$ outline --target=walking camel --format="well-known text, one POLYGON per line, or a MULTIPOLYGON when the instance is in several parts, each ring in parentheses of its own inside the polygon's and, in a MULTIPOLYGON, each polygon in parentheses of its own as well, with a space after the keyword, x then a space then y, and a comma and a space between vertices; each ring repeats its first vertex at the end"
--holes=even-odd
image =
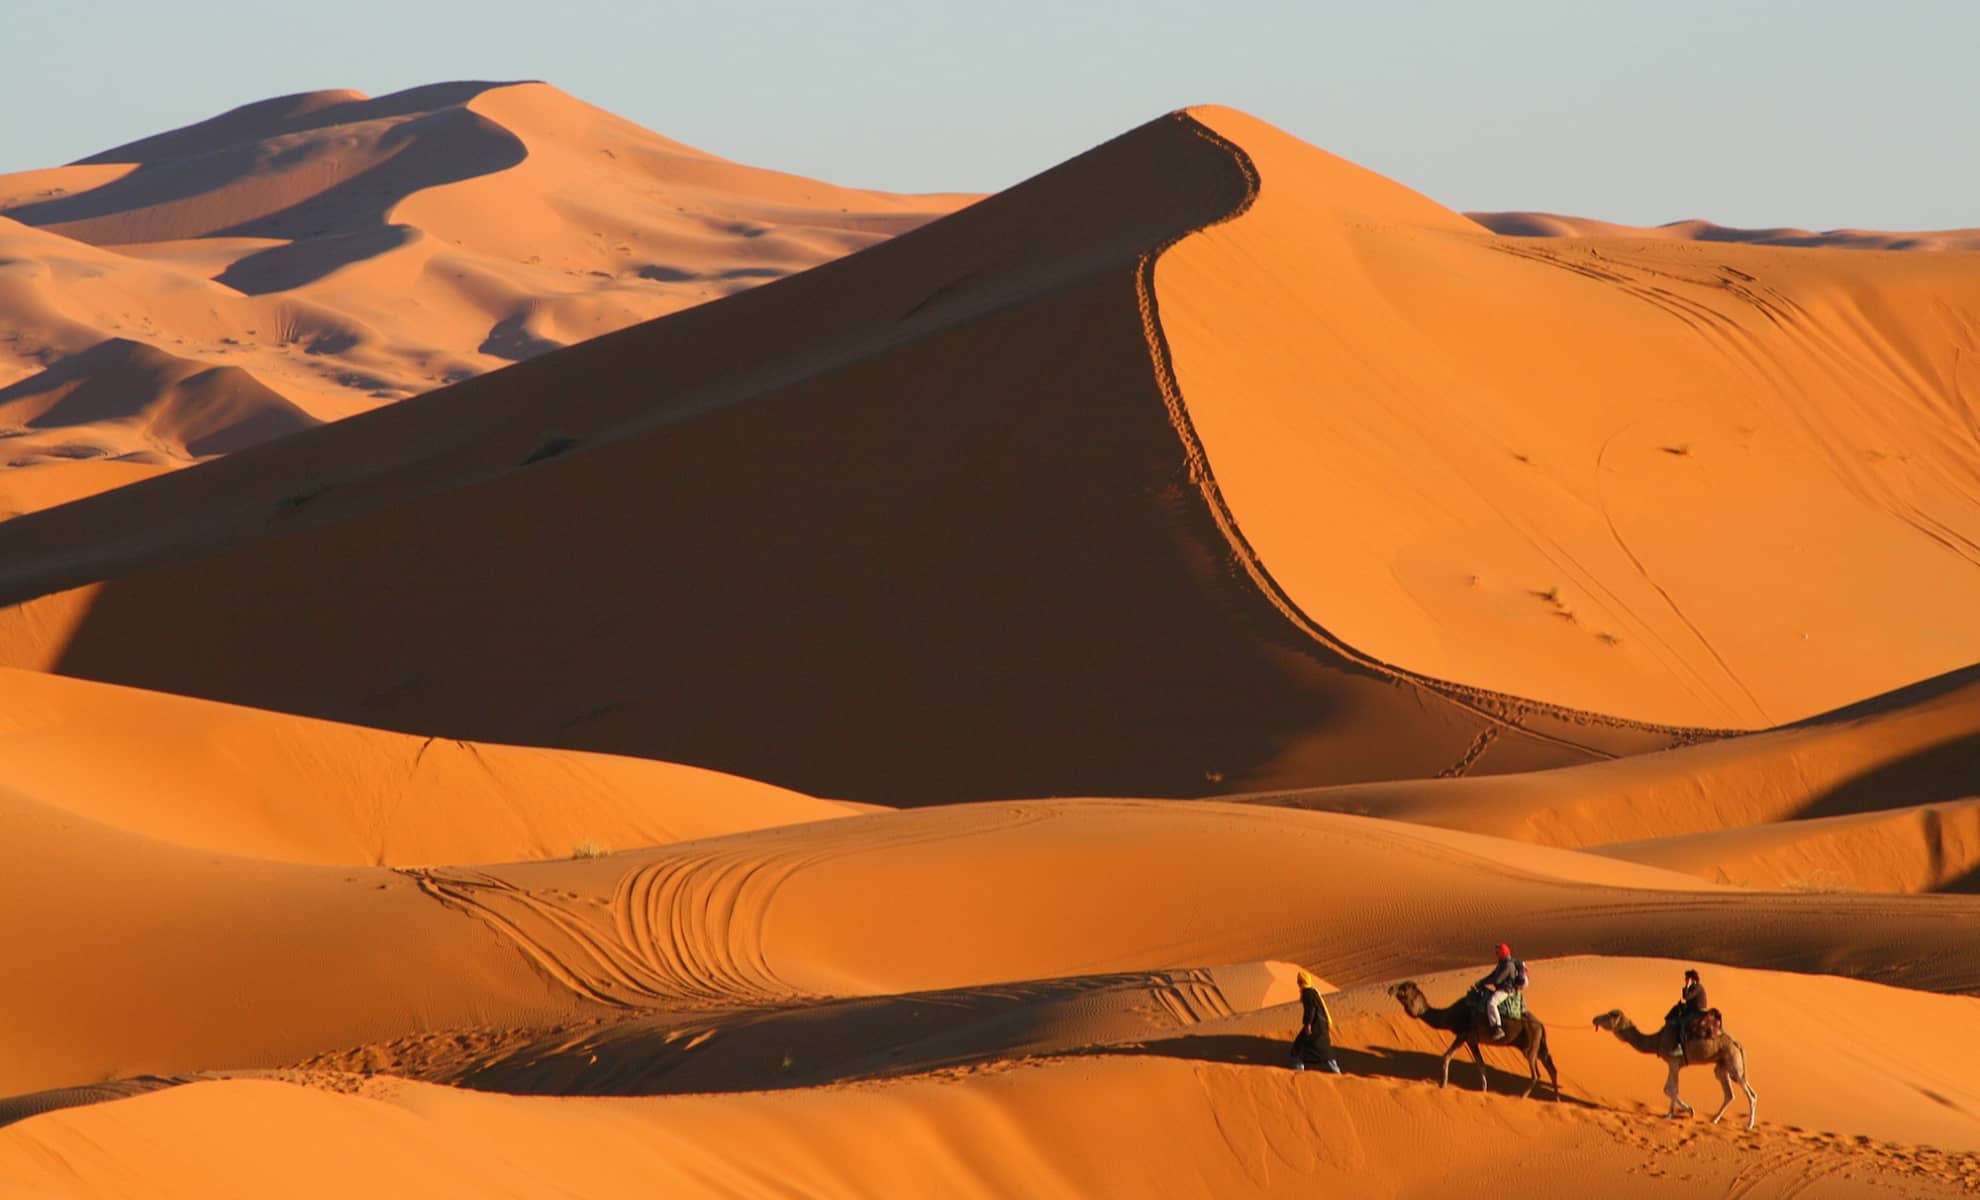
POLYGON ((1482 1091, 1490 1091, 1480 1048, 1480 1042, 1520 1049, 1525 1055, 1531 1080, 1523 1098, 1531 1096, 1540 1083, 1539 1066, 1545 1064, 1556 1102, 1560 1099, 1558 1074, 1549 1049, 1544 1024, 1529 1013, 1521 1017, 1504 1018, 1505 1042, 1489 1042, 1490 1027, 1485 1013, 1463 998, 1444 1008, 1433 1008, 1414 981, 1404 981, 1389 990, 1411 1016, 1438 1030, 1453 1034, 1452 1042, 1442 1056, 1442 1086, 1448 1086, 1451 1061, 1460 1046, 1468 1046, 1480 1072, 1482 1091))
POLYGON ((1619 1010, 1611 1010, 1592 1019, 1595 1027, 1607 1030, 1639 1053, 1657 1055, 1666 1063, 1668 1072, 1664 1093, 1671 1099, 1667 1118, 1695 1111, 1679 1096, 1679 1075, 1681 1067, 1711 1064, 1724 1093, 1723 1103, 1711 1119, 1717 1125, 1733 1102, 1732 1083, 1738 1082, 1748 1096, 1748 1130, 1754 1129, 1757 1122, 1757 1096, 1749 1081, 1743 1046, 1719 1027, 1710 1036, 1687 1038, 1679 1045, 1680 1030, 1668 1026, 1653 1035, 1642 1032, 1619 1010))

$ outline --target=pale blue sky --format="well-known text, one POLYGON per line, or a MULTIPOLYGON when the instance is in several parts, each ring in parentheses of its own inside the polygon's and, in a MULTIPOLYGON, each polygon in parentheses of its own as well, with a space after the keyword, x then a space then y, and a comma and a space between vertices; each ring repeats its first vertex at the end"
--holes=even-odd
POLYGON ((657 131, 730 158, 854 185, 911 191, 1001 188, 1171 108, 1207 101, 1234 105, 1461 209, 1537 208, 1644 224, 1701 216, 1727 223, 1913 229, 1980 225, 1980 0, 1569 2, 1484 3, 1008 0, 678 3, 667 0, 257 0, 0 0, 5 67, 0 82, 0 172, 57 164, 262 97, 347 86, 375 95, 445 78, 538 78, 657 131))

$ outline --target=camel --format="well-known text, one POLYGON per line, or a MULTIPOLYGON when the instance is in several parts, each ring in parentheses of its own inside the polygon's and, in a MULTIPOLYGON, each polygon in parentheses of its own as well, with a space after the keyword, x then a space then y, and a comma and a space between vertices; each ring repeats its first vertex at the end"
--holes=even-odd
POLYGON ((1522 1098, 1531 1096, 1540 1083, 1539 1065, 1544 1064, 1549 1076, 1555 1102, 1560 1099, 1558 1074, 1547 1043, 1545 1028, 1541 1021, 1529 1013, 1522 1017, 1508 1017, 1504 1019, 1505 1042, 1491 1042, 1488 1037, 1490 1027, 1484 1013, 1463 997, 1448 1007, 1433 1008, 1414 981, 1403 981, 1389 990, 1409 1014, 1435 1029, 1453 1034, 1453 1040, 1442 1056, 1442 1086, 1448 1086, 1451 1061, 1460 1046, 1468 1046, 1480 1072, 1482 1091, 1490 1091, 1480 1048, 1480 1042, 1519 1049, 1525 1054, 1531 1081, 1522 1098))
POLYGON ((1712 1124, 1718 1124, 1733 1101, 1732 1083, 1737 1082, 1745 1090, 1749 1108, 1747 1129, 1755 1128, 1757 1121, 1757 1096, 1749 1081, 1743 1048, 1738 1041, 1722 1031, 1709 1038, 1693 1039, 1678 1045, 1679 1031, 1667 1026, 1654 1035, 1642 1032, 1619 1010, 1611 1010, 1592 1019, 1595 1026, 1609 1031, 1637 1052, 1659 1056, 1667 1064, 1668 1076, 1664 1091, 1671 1101, 1666 1116, 1674 1118, 1695 1110, 1679 1096, 1679 1071, 1684 1066, 1712 1065, 1724 1094, 1722 1105, 1712 1118, 1712 1124))

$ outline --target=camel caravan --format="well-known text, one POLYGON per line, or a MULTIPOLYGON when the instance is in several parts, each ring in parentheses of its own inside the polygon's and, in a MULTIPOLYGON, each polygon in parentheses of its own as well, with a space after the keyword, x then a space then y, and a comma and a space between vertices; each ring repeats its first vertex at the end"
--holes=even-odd
MULTIPOLYGON (((1539 1087, 1544 1066, 1554 1101, 1560 1100, 1558 1071, 1548 1046, 1546 1025, 1526 1007, 1524 994, 1531 975, 1526 965, 1501 942, 1495 967, 1450 1005, 1434 1007, 1415 981, 1406 979, 1388 990, 1410 1016, 1452 1037, 1441 1058, 1441 1086, 1449 1086, 1452 1059, 1460 1048, 1468 1048, 1479 1072, 1481 1091, 1490 1091, 1480 1045, 1502 1045, 1519 1050, 1525 1057, 1530 1082, 1522 1097, 1530 1097, 1539 1087)), ((1711 1066, 1723 1090, 1723 1102, 1710 1120, 1718 1125, 1734 1101, 1733 1084, 1745 1090, 1749 1131, 1757 1125, 1757 1095, 1751 1084, 1743 1046, 1725 1031, 1721 1011, 1709 1006, 1700 974, 1687 969, 1679 1001, 1667 1012, 1662 1026, 1654 1033, 1642 1031, 1619 1009, 1593 1017, 1594 1027, 1608 1031, 1637 1052, 1656 1056, 1666 1065, 1667 1118, 1686 1117, 1695 1111, 1679 1094, 1680 1071, 1689 1066, 1711 1066)), ((1312 1062, 1338 1074, 1330 1039, 1330 1016, 1310 974, 1299 973, 1304 1022, 1293 1046, 1293 1069, 1303 1070, 1312 1062)))

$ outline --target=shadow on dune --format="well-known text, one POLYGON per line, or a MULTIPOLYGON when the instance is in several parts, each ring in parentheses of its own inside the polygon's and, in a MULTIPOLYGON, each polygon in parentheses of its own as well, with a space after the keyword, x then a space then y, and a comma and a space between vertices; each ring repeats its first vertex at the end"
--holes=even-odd
POLYGON ((418 234, 411 226, 384 223, 378 227, 318 237, 269 248, 241 258, 216 277, 215 281, 245 294, 258 295, 297 288, 321 278, 339 267, 379 256, 411 242, 418 234))
POLYGON ((156 450, 197 456, 230 452, 315 426, 318 422, 239 366, 210 367, 128 338, 109 338, 0 391, 0 412, 32 429, 56 429, 100 423, 143 424, 156 450))
POLYGON ((12 417, 28 428, 48 428, 135 417, 162 389, 200 369, 200 365, 131 339, 111 337, 0 390, 0 409, 12 410, 12 417))
MULTIPOLYGON (((1184 1060, 1287 1069, 1289 1040, 1237 1034, 1185 1035, 1162 1040, 1098 1046, 1071 1053, 1078 1055, 1160 1056, 1184 1060)), ((1441 1077, 1440 1057, 1433 1053, 1380 1046, 1353 1048, 1335 1045, 1335 1057, 1344 1074, 1437 1084, 1441 1077)), ((1515 1071, 1496 1064, 1501 1058, 1523 1063, 1515 1051, 1502 1050, 1486 1052, 1489 1089, 1494 1095, 1520 1097, 1530 1082, 1522 1066, 1515 1071)), ((1477 1091, 1477 1068, 1463 1049, 1452 1063, 1451 1088, 1477 1091)), ((1534 1099, 1552 1099, 1544 1075, 1534 1099)), ((1588 1102, 1564 1093, 1563 1102, 1592 1107, 1588 1102)))
MULTIPOLYGON (((676 1080, 668 1070, 638 1072, 629 1064, 601 1071, 594 1056, 589 1072, 544 1059, 474 1071, 387 1069, 376 1074, 416 1079, 497 1094, 541 1096, 654 1096, 799 1090, 975 1071, 985 1067, 1088 1057, 1163 1057, 1185 1061, 1264 1067, 1288 1073, 1286 1040, 1248 1035, 1187 1035, 1154 1041, 1107 1044, 1038 1053, 960 1055, 933 1062, 906 1061, 891 1067, 878 1065, 886 1050, 876 1045, 860 1065, 842 1064, 843 1070, 794 1069, 787 1056, 781 1067, 768 1058, 759 1072, 724 1080, 708 1077, 676 1080)), ((166 1076, 147 1075, 0 1098, 0 1127, 49 1112, 104 1103, 203 1080, 263 1077, 271 1072, 254 1070, 166 1076)), ((1441 1077, 1438 1055, 1389 1047, 1337 1048, 1334 1053, 1344 1075, 1433 1084, 1441 1077)), ((1524 1074, 1487 1063, 1489 1092, 1500 1098, 1520 1099, 1529 1081, 1524 1074)), ((1453 1063, 1451 1089, 1477 1092, 1476 1066, 1467 1060, 1453 1063)), ((1586 1108, 1599 1107, 1584 1099, 1564 1093, 1562 1102, 1586 1108)), ((1552 1100, 1544 1082, 1532 1099, 1552 1100)), ((674 1047, 656 1046, 664 1058, 674 1047)))
POLYGON ((1943 893, 1962 894, 1980 894, 1980 867, 1960 877, 1950 881, 1937 890, 1943 893))
POLYGON ((188 1075, 159 1076, 143 1075, 102 1083, 54 1089, 0 1098, 0 1128, 45 1113, 122 1099, 197 1081, 201 1077, 188 1075))
POLYGON ((1571 713, 1397 673, 1294 621, 1257 580, 1178 407, 1151 272, 1159 249, 1249 203, 1248 159, 1183 118, 1164 118, 972 208, 835 263, 327 428, 327 438, 222 465, 221 476, 292 479, 275 510, 303 516, 273 534, 117 577, 100 590, 59 660, 61 673, 426 734, 599 750, 701 765, 822 795, 903 805, 1050 795, 1194 796, 1230 790, 1533 768, 1662 748, 1699 734, 1571 713), (388 468, 414 483, 402 500, 383 501, 362 473, 381 445, 452 462, 388 468), (566 454, 537 455, 552 431, 580 439, 566 454), (459 429, 478 430, 474 453, 419 448, 457 445, 459 429), (323 563, 347 563, 334 592, 323 586, 323 563))
POLYGON ((323 91, 293 94, 244 105, 206 120, 127 143, 77 161, 77 165, 132 162, 149 163, 201 155, 248 140, 265 139, 350 124, 389 119, 465 104, 484 93, 528 81, 458 80, 423 85, 369 99, 355 92, 323 91))
POLYGON ((474 82, 431 85, 371 100, 353 100, 310 108, 308 95, 266 102, 82 160, 86 163, 139 162, 132 174, 86 192, 6 209, 0 215, 98 245, 204 237, 278 238, 297 244, 249 256, 217 280, 249 294, 294 287, 403 243, 388 219, 393 206, 418 191, 509 169, 527 158, 526 146, 504 128, 464 107, 471 99, 502 84, 474 82))
POLYGON ((1808 819, 1916 806, 1980 796, 1980 731, 1940 743, 1872 769, 1816 797, 1794 815, 1794 819, 1808 819))

